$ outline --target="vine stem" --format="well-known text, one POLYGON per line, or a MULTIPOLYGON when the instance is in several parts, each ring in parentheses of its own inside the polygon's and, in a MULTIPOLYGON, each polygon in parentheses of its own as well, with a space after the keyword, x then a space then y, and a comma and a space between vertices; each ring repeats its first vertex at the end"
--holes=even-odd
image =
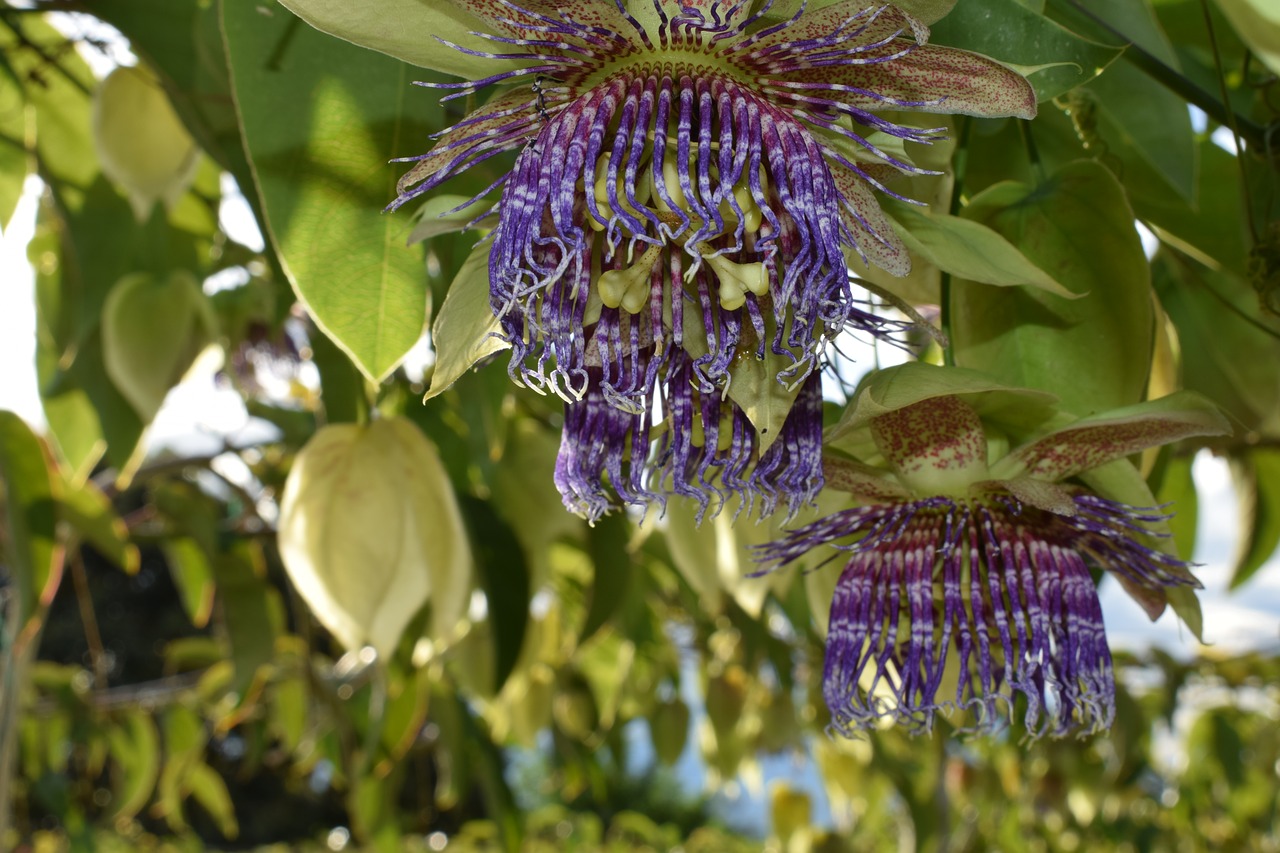
POLYGON ((1238 138, 1243 138, 1252 150, 1263 152, 1266 148, 1267 128, 1252 120, 1235 112, 1223 96, 1221 100, 1171 67, 1086 7, 1078 0, 1051 0, 1052 5, 1067 9, 1085 18, 1114 38, 1124 43, 1126 58, 1142 71, 1220 124, 1230 127, 1234 124, 1238 129, 1238 138))
MULTIPOLYGON (((968 116, 960 117, 959 136, 956 149, 952 159, 952 171, 954 179, 949 210, 950 215, 957 215, 962 207, 961 201, 964 188, 964 180, 967 167, 969 138, 972 121, 968 116)), ((943 362, 945 366, 955 366, 954 339, 952 332, 952 308, 951 304, 952 276, 943 270, 940 277, 940 306, 939 325, 946 343, 942 348, 943 362)))

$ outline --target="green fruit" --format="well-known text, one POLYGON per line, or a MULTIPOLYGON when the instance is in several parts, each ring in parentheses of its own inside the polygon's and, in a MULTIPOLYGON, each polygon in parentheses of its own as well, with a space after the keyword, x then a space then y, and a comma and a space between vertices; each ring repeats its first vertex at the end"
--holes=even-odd
POLYGON ((105 174, 125 191, 140 222, 147 218, 156 201, 161 200, 171 206, 186 190, 194 176, 199 150, 174 110, 158 79, 148 70, 139 66, 121 66, 112 71, 102 82, 95 94, 93 108, 93 141, 105 174))
POLYGON ((384 418, 365 426, 340 424, 323 427, 299 453, 285 485, 278 527, 279 551, 290 579, 317 618, 349 650, 371 644, 383 659, 390 657, 411 617, 430 599, 431 617, 428 638, 438 645, 451 641, 467 608, 471 591, 472 557, 453 489, 433 445, 413 423, 403 418, 384 418))
POLYGON ((102 319, 103 360, 107 375, 137 412, 145 424, 151 422, 171 388, 179 382, 201 352, 216 336, 216 320, 209 301, 195 277, 189 271, 179 270, 162 279, 148 273, 137 273, 124 276, 112 287, 105 300, 102 319))

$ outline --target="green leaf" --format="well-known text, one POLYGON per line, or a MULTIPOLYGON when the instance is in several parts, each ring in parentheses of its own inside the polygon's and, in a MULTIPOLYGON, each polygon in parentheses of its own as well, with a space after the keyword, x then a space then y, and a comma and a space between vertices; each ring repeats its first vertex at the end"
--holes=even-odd
POLYGON ((500 327, 489 302, 488 262, 490 242, 484 241, 474 247, 452 282, 432 328, 432 341, 436 359, 424 402, 442 393, 482 359, 510 346, 497 336, 500 327))
POLYGON ((74 51, 59 48, 70 44, 67 38, 48 23, 42 14, 6 15, 6 26, 0 29, 0 54, 5 57, 20 85, 25 102, 35 109, 35 151, 42 178, 51 185, 60 202, 75 203, 84 189, 91 185, 99 169, 93 149, 90 128, 90 94, 97 82, 85 61, 74 51), (45 56, 50 50, 58 54, 60 72, 48 73, 45 56))
POLYGON ((273 613, 273 604, 279 606, 278 593, 268 585, 265 575, 265 564, 260 543, 253 540, 240 540, 227 551, 213 556, 212 562, 234 672, 234 677, 230 687, 230 706, 217 722, 219 730, 227 731, 242 721, 254 708, 265 683, 267 667, 273 662, 275 638, 278 632, 278 620, 273 613))
POLYGON ((522 420, 513 425, 500 462, 495 468, 490 483, 493 507, 519 539, 527 562, 531 589, 538 589, 551 578, 550 551, 552 544, 561 540, 580 542, 587 527, 582 519, 566 511, 553 481, 559 446, 559 434, 529 420, 522 420))
POLYGON ((634 571, 634 562, 627 546, 631 535, 631 525, 624 514, 607 515, 587 530, 588 548, 594 569, 593 580, 586 619, 579 635, 579 645, 591 638, 616 612, 624 600, 631 585, 631 577, 634 571))
POLYGON ((216 588, 211 567, 204 551, 194 539, 186 537, 178 537, 166 541, 162 546, 169 569, 184 609, 194 627, 201 628, 206 626, 212 613, 216 588))
POLYGON ((1193 559, 1196 545, 1199 502, 1196 486, 1192 473, 1195 455, 1190 453, 1174 453, 1172 448, 1164 448, 1150 479, 1154 494, 1160 505, 1169 507, 1171 517, 1168 522, 1173 535, 1179 558, 1188 561, 1193 559))
POLYGON ((1248 582, 1268 561, 1280 545, 1280 451, 1269 448, 1253 448, 1233 458, 1231 468, 1238 501, 1239 521, 1239 539, 1230 589, 1234 590, 1248 582))
POLYGON ((59 508, 61 518, 97 551, 128 574, 136 574, 140 566, 140 557, 137 547, 130 541, 129 531, 102 490, 90 480, 77 487, 71 482, 64 481, 60 485, 59 508))
POLYGON ((476 569, 487 600, 488 619, 492 634, 492 655, 494 663, 493 692, 500 691, 519 661, 529 619, 529 604, 532 593, 527 565, 519 542, 511 530, 494 511, 489 503, 463 495, 460 501, 471 537, 476 569))
MULTIPOLYGON (((19 109, 0 110, 0 231, 7 231, 11 218, 22 195, 30 161, 28 154, 22 142, 27 138, 27 115, 25 110, 19 109)), ((6 64, 0 61, 0 80, 5 80, 5 86, 17 92, 19 83, 16 77, 6 64)))
POLYGON ((1194 206, 1184 200, 1163 200, 1130 193, 1136 211, 1164 241, 1191 254, 1199 252, 1236 275, 1247 276, 1246 262, 1250 241, 1240 194, 1240 161, 1232 154, 1223 150, 1207 136, 1198 143, 1200 171, 1194 206))
POLYGON ((476 30, 491 31, 482 21, 468 13, 461 3, 427 0, 378 0, 355 14, 348 0, 282 0, 283 4, 316 28, 337 37, 419 66, 471 79, 477 79, 494 73, 494 61, 468 55, 440 43, 437 39, 444 39, 483 51, 492 49, 491 43, 476 39, 471 33, 476 30))
POLYGON ((986 224, 1004 236, 1033 262, 1081 298, 1069 300, 1038 291, 982 288, 957 283, 952 295, 952 340, 958 365, 981 370, 1010 385, 1049 390, 1060 396, 1062 410, 1081 416, 1124 406, 1142 399, 1146 387, 1154 339, 1154 317, 1147 260, 1122 188, 1106 168, 1092 161, 1078 161, 1063 167, 1037 188, 1007 181, 977 195, 963 213, 965 217, 986 224))
POLYGON ((204 762, 200 762, 189 768, 186 783, 190 789, 190 796, 208 812, 225 838, 234 839, 238 834, 239 828, 230 795, 224 780, 214 769, 204 762))
POLYGON ((116 763, 118 774, 113 800, 113 815, 115 819, 132 818, 148 803, 155 788, 161 767, 160 740, 155 722, 146 711, 130 710, 124 713, 123 719, 109 728, 107 734, 110 752, 116 763))
POLYGON ((896 229, 909 249, 946 272, 960 278, 991 285, 1004 286, 1029 286, 1067 298, 1075 298, 1072 293, 1031 262, 1002 236, 984 225, 965 218, 936 213, 887 198, 880 203, 900 227, 896 229))
MULTIPOLYGON (((428 304, 426 275, 420 250, 406 248, 407 221, 380 212, 395 196, 396 170, 386 162, 424 147, 441 113, 428 99, 414 99, 407 69, 397 62, 339 42, 301 25, 281 8, 247 3, 224 3, 223 21, 237 107, 271 237, 295 291, 323 331, 334 339, 372 381, 382 381, 423 334, 428 304)), ((414 34, 424 40, 426 30, 414 34)))
POLYGON ((46 451, 40 440, 20 417, 12 412, 0 410, 0 482, 3 486, 3 559, 14 582, 18 596, 17 623, 19 631, 49 605, 60 581, 63 567, 64 549, 57 537, 56 473, 51 470, 46 451))
POLYGON ((1246 281, 1226 271, 1209 269, 1178 252, 1163 248, 1158 252, 1153 265, 1154 284, 1162 305, 1178 331, 1183 385, 1212 399, 1245 429, 1270 434, 1280 433, 1280 322, 1258 315, 1257 297, 1246 281))
POLYGON ((444 234, 460 232, 470 223, 491 207, 491 203, 482 201, 467 205, 459 210, 454 210, 470 200, 470 196, 454 194, 444 194, 431 196, 414 214, 415 225, 407 241, 410 245, 444 234))
POLYGON ((1015 66, 1023 66, 1029 69, 1048 65, 1029 77, 1040 102, 1054 98, 1098 75, 1120 55, 1120 50, 1081 38, 1015 0, 964 0, 946 17, 933 26, 931 42, 970 50, 1015 66))

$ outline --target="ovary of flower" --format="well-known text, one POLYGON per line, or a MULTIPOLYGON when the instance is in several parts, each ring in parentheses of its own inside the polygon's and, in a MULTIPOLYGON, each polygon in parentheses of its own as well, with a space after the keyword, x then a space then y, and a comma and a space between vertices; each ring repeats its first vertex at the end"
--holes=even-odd
POLYGON ((650 281, 653 269, 662 254, 662 246, 649 246, 635 263, 628 267, 603 272, 600 276, 597 285, 602 302, 609 308, 621 308, 631 314, 639 314, 648 304, 651 291, 650 281))
MULTIPOLYGON (((733 184, 731 196, 721 199, 717 212, 723 227, 710 234, 701 231, 707 223, 698 213, 686 197, 681 185, 675 159, 667 158, 663 164, 663 179, 671 204, 659 193, 654 200, 659 211, 680 216, 680 223, 688 223, 687 232, 701 235, 701 239, 710 240, 728 233, 736 233, 740 220, 745 233, 757 233, 763 221, 763 214, 748 179, 744 176, 733 184)), ((768 185, 766 174, 762 168, 757 173, 762 193, 768 185)), ((719 179, 719 170, 713 163, 708 172, 714 181, 719 179)), ((691 162, 689 172, 695 174, 696 170, 691 162)), ((714 145, 710 148, 715 152, 719 147, 714 145)))

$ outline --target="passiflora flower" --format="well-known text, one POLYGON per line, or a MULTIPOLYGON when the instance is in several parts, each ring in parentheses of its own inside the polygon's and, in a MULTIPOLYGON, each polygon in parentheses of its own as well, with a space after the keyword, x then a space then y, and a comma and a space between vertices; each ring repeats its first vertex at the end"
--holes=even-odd
POLYGON ((1109 726, 1114 716, 1114 677, 1092 569, 1111 572, 1155 619, 1169 600, 1186 600, 1181 591, 1200 586, 1184 562, 1165 549, 1164 507, 1134 506, 1104 496, 1071 478, 1112 487, 1126 469, 1144 492, 1141 479, 1123 456, 1190 436, 1225 434, 1230 428, 1212 405, 1188 392, 1065 424, 1008 452, 1007 432, 984 421, 978 410, 1046 411, 1046 395, 1002 389, 972 373, 913 364, 881 372, 864 385, 848 422, 877 466, 845 458, 827 460, 827 484, 852 494, 854 505, 762 547, 758 556, 766 565, 785 565, 819 546, 832 544, 849 554, 831 603, 823 687, 835 730, 848 734, 885 718, 915 729, 929 729, 938 711, 968 710, 978 729, 990 729, 1024 703, 1024 723, 1030 736, 1090 733, 1109 726))
MULTIPOLYGON (((765 369, 794 396, 821 360, 825 343, 847 329, 880 335, 890 326, 856 296, 846 266, 847 251, 900 276, 909 270, 907 253, 875 199, 892 175, 920 172, 905 153, 904 142, 930 143, 942 131, 888 121, 883 111, 1032 117, 1036 110, 1034 92, 1022 76, 988 58, 928 43, 927 24, 890 4, 781 0, 458 0, 433 4, 386 0, 386 18, 358 24, 336 0, 285 0, 319 27, 430 66, 472 77, 470 82, 422 84, 451 90, 446 101, 494 90, 489 100, 446 131, 401 180, 395 208, 504 153, 516 152, 515 165, 476 198, 500 190, 489 260, 490 303, 512 352, 509 370, 514 380, 588 407, 565 415, 572 424, 597 423, 609 406, 608 448, 592 448, 567 432, 564 446, 566 504, 585 507, 578 495, 602 493, 599 459, 644 458, 652 421, 663 421, 671 454, 679 454, 683 412, 698 420, 715 411, 738 373, 765 369), (436 37, 435 53, 406 43, 436 37), (580 448, 596 455, 575 461, 565 455, 580 448), (422 32, 397 34, 417 20, 422 32)), ((743 491, 731 482, 709 483, 708 469, 733 470, 744 453, 756 465, 774 439, 733 440, 721 464, 705 449, 694 462, 633 464, 624 480, 610 479, 624 500, 644 500, 665 488, 709 496, 743 491), (642 472, 663 469, 669 487, 642 472)), ((706 433, 738 432, 740 418, 730 410, 721 422, 700 425, 706 433)), ((780 486, 764 477, 743 477, 747 493, 780 486)), ((807 479, 821 484, 818 444, 802 454, 815 462, 807 479)))

